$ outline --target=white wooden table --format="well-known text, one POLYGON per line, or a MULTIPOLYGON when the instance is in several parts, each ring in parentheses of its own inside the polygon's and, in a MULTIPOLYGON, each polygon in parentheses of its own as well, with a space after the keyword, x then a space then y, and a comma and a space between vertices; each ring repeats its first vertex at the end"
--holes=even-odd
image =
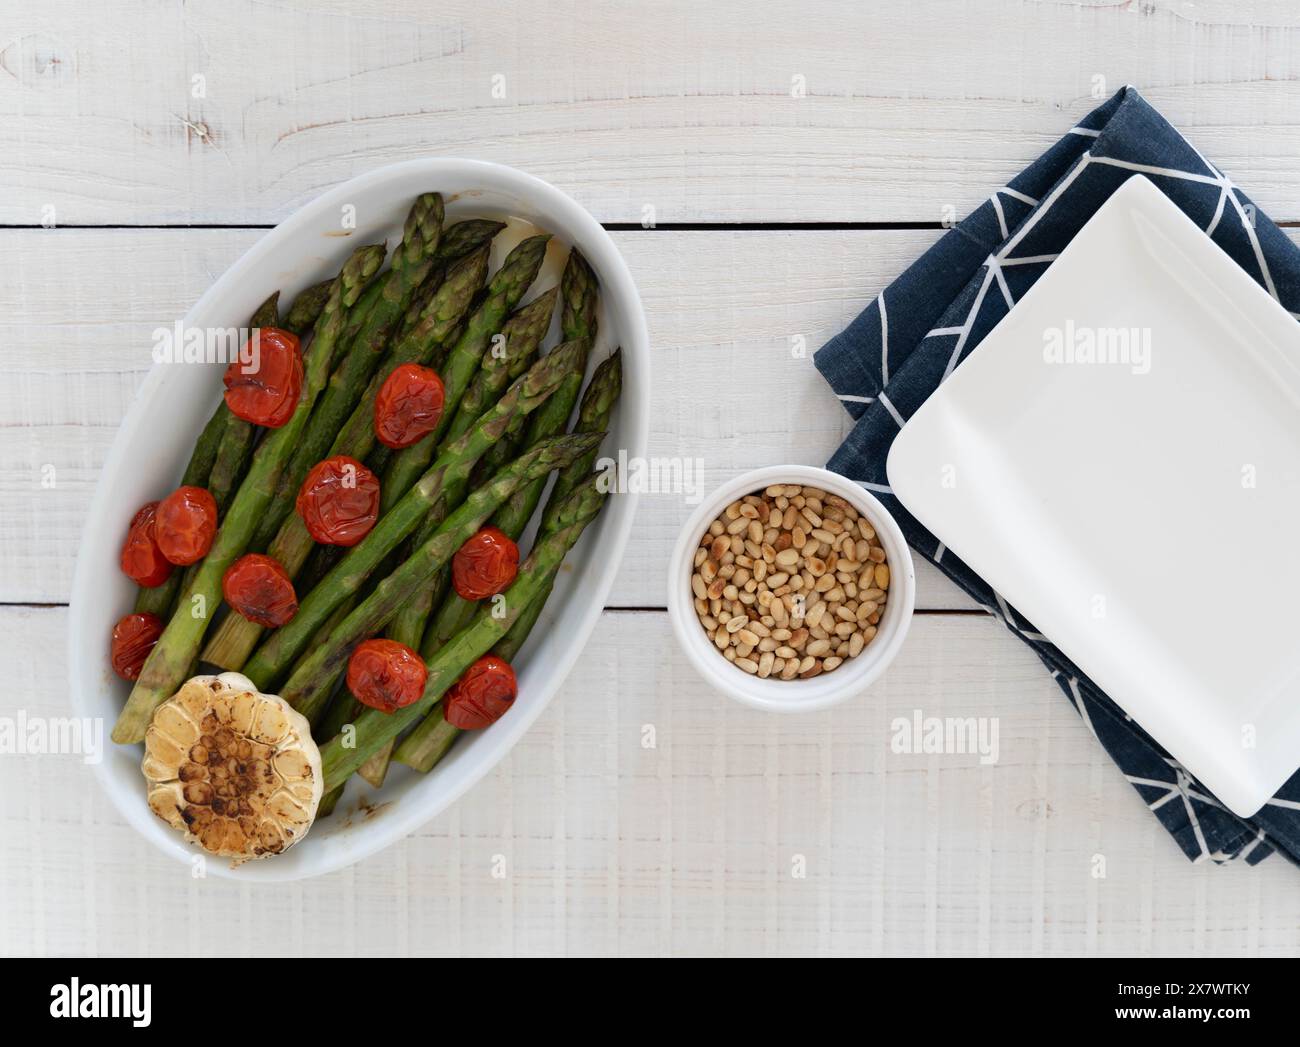
MULTIPOLYGON (((84 514, 109 442, 149 363, 149 330, 174 319, 267 227, 337 181, 391 161, 432 154, 476 156, 520 166, 558 184, 614 228, 643 293, 656 357, 652 454, 704 456, 711 485, 742 469, 776 461, 822 463, 847 430, 847 419, 808 361, 791 360, 792 335, 816 347, 938 235, 945 207, 964 214, 1111 90, 1132 81, 1278 220, 1300 220, 1300 9, 1280 1, 826 4, 820 13, 782 2, 485 4, 458 0, 223 0, 217 2, 9 0, 0 29, 0 282, 0 653, 5 715, 66 713, 65 606, 84 514)), ((1300 878, 1280 857, 1253 868, 1188 863, 1100 750, 1029 652, 928 567, 921 572, 918 619, 898 664, 871 693, 828 714, 782 719, 746 710, 705 689, 676 652, 664 613, 663 562, 688 507, 676 497, 647 497, 610 603, 577 669, 523 744, 470 795, 411 838, 354 868, 295 886, 258 888, 190 878, 127 828, 75 757, 0 758, 0 953, 490 953, 1294 954, 1300 944, 1300 878), (1002 759, 891 754, 889 720, 913 712, 999 717, 1002 759), (658 748, 641 748, 642 725, 655 724, 658 748)))

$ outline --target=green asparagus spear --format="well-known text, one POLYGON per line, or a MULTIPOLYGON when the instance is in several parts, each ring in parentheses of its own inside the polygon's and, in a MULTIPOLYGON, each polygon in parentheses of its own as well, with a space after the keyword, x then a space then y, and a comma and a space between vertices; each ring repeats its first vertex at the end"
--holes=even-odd
POLYGON ((403 338, 418 321, 421 314, 445 278, 447 270, 452 264, 489 243, 498 231, 504 228, 504 223, 474 219, 455 224, 445 229, 438 254, 439 263, 417 290, 404 316, 396 328, 396 338, 403 338))
MULTIPOLYGON (((585 259, 576 248, 572 250, 561 281, 561 295, 564 302, 560 327, 566 338, 584 340, 589 348, 594 342, 597 326, 597 280, 585 259)), ((604 429, 621 388, 621 364, 616 353, 596 370, 580 409, 576 431, 604 429)), ((434 712, 421 723, 393 757, 427 772, 447 751, 459 731, 434 712)), ((530 421, 528 434, 523 434, 523 420, 517 420, 479 466, 492 468, 495 455, 512 453, 527 438, 535 439, 563 426, 572 402, 581 383, 582 371, 555 395, 553 409, 544 421, 536 414, 530 421)), ((442 602, 439 614, 424 636, 421 655, 427 659, 464 628, 473 612, 473 605, 451 592, 442 602)), ((549 525, 545 519, 538 535, 543 537, 560 524, 559 508, 567 502, 566 496, 590 468, 598 449, 594 447, 589 454, 565 469, 557 479, 544 514, 551 514, 549 525)), ((531 485, 516 493, 494 522, 515 540, 524 531, 544 488, 544 483, 531 485)), ((539 617, 553 585, 554 572, 541 595, 526 609, 498 647, 507 660, 513 657, 539 617)))
MULTIPOLYGON (((224 507, 230 495, 242 480, 252 454, 258 428, 232 414, 227 414, 225 433, 207 487, 220 508, 224 507)), ((280 326, 298 336, 304 336, 313 328, 328 298, 329 290, 334 282, 330 279, 308 287, 297 296, 284 319, 278 321, 274 309, 255 317, 252 326, 280 326)))
POLYGON ((561 330, 564 340, 584 338, 594 343, 597 332, 598 281, 589 264, 576 247, 571 250, 560 284, 563 304, 561 316, 561 330))
POLYGON ((327 279, 308 287, 299 293, 285 316, 281 325, 285 329, 300 336, 311 329, 325 306, 333 280, 327 279))
POLYGON ((309 470, 326 456, 326 452, 363 393, 364 388, 382 359, 382 351, 390 330, 405 311, 417 287, 432 270, 441 237, 444 209, 441 194, 425 193, 417 198, 406 219, 403 239, 394 252, 389 272, 374 285, 378 291, 350 340, 340 365, 334 370, 297 447, 282 476, 279 490, 261 520, 250 544, 254 550, 264 550, 292 510, 298 490, 309 470))
MULTIPOLYGON (((394 345, 330 447, 329 455, 345 455, 364 460, 375 440, 373 422, 374 401, 388 374, 401 363, 422 361, 443 340, 450 337, 486 277, 488 250, 485 245, 458 262, 450 269, 445 280, 426 307, 416 327, 394 345)), ((231 615, 225 619, 203 653, 203 660, 232 671, 240 670, 263 633, 262 627, 239 616, 231 615)), ((315 545, 301 518, 292 513, 285 520, 265 551, 283 566, 291 578, 295 578, 315 545)))
MULTIPOLYGON (((246 424, 232 414, 223 401, 217 406, 201 434, 182 477, 181 484, 206 487, 213 494, 219 509, 223 508, 228 489, 214 491, 212 486, 213 478, 228 452, 230 423, 246 424)), ((161 618, 167 618, 173 609, 175 600, 182 587, 182 573, 174 571, 161 586, 140 589, 135 606, 136 613, 152 613, 161 618)), ((278 322, 278 301, 280 292, 276 291, 259 306, 250 319, 249 327, 275 326, 278 322)))
MULTIPOLYGON (((588 351, 596 335, 598 294, 596 277, 585 259, 575 247, 570 253, 559 287, 562 302, 561 327, 564 337, 584 344, 583 360, 547 404, 530 418, 522 442, 517 434, 508 432, 499 445, 505 451, 521 443, 525 446, 563 431, 581 386, 588 351)), ((606 424, 595 424, 602 413, 606 422, 621 385, 619 364, 606 362, 593 378, 584 402, 588 415, 588 431, 607 428, 606 424)), ((438 615, 420 643, 426 658, 463 628, 471 613, 468 603, 452 592, 443 598, 438 615)), ((517 542, 527 526, 545 488, 545 479, 520 488, 494 520, 493 524, 517 542)), ((590 459, 581 470, 567 469, 571 479, 556 478, 563 486, 558 495, 552 495, 551 503, 558 505, 567 491, 590 470, 590 459)), ((414 624, 421 609, 418 600, 403 615, 403 622, 414 624)), ((581 418, 576 431, 584 431, 581 418)))
POLYGON ((441 262, 449 264, 457 261, 491 242, 500 231, 505 228, 505 223, 486 219, 468 219, 448 226, 445 232, 443 245, 440 249, 439 256, 441 262))
POLYGON ((573 351, 550 353, 512 385, 499 402, 459 439, 453 442, 426 473, 389 512, 385 513, 361 542, 351 548, 345 556, 301 602, 294 618, 274 632, 245 665, 243 672, 265 689, 287 670, 316 629, 334 609, 358 591, 371 572, 414 530, 427 512, 438 507, 446 485, 460 481, 516 414, 530 412, 545 402, 572 367, 573 351))
MULTIPOLYGON (((228 412, 225 434, 210 476, 208 488, 219 508, 223 508, 231 494, 242 480, 252 454, 258 430, 256 426, 228 412)), ((279 326, 301 337, 312 330, 326 303, 334 279, 328 279, 308 287, 298 294, 283 320, 277 319, 273 301, 268 311, 266 302, 249 326, 279 326)))
MULTIPOLYGON (((394 750, 392 742, 386 744, 392 759, 426 775, 445 756, 460 733, 460 728, 451 726, 443 715, 440 701, 416 727, 394 750)), ((526 607, 491 652, 503 661, 512 662, 545 609, 555 583, 556 570, 552 570, 541 593, 526 607)), ((437 652, 422 655, 427 663, 437 652)), ((342 723, 334 733, 343 730, 342 723)))
POLYGON ((195 576, 187 600, 172 617, 149 656, 111 735, 117 743, 140 742, 157 705, 175 692, 197 656, 212 612, 220 605, 222 576, 227 568, 244 551, 259 518, 275 492, 280 473, 307 424, 313 406, 330 372, 336 341, 345 324, 348 310, 383 263, 384 245, 373 245, 355 250, 337 279, 316 327, 315 336, 307 357, 302 394, 295 412, 285 425, 270 432, 258 447, 248 473, 229 506, 212 545, 195 576))
POLYGON ((279 325, 279 314, 278 307, 280 292, 275 291, 259 305, 250 318, 249 327, 256 328, 279 325))
MULTIPOLYGON (((595 340, 597 296, 595 277, 582 255, 575 247, 570 253, 561 281, 561 330, 569 344, 581 344, 582 352, 559 388, 543 407, 529 418, 522 443, 526 447, 564 431, 581 390, 589 351, 595 340)), ((493 523, 504 531, 516 530, 522 533, 538 504, 546 485, 545 478, 520 488, 503 509, 493 523)))
POLYGON ((311 720, 317 717, 356 645, 382 628, 400 608, 458 549, 520 484, 564 466, 599 441, 603 434, 558 437, 528 451, 487 484, 475 491, 458 509, 450 514, 437 532, 394 571, 333 630, 326 641, 313 649, 299 664, 280 691, 281 696, 311 720))
MULTIPOLYGON (((613 408, 621 392, 621 354, 617 351, 597 367, 583 396, 574 433, 605 432, 608 428, 613 408)), ((472 616, 475 604, 452 592, 444 599, 420 646, 421 655, 428 658, 466 625, 472 616)), ((547 533, 556 528, 556 518, 570 493, 590 476, 598 448, 593 448, 560 471, 549 495, 540 526, 540 533, 547 533)), ((516 504, 513 498, 497 515, 493 523, 513 540, 518 542, 532 516, 533 506, 526 504, 516 504)))
MULTIPOLYGON (((416 444, 396 454, 391 461, 385 453, 381 494, 381 514, 399 499, 435 454, 445 449, 453 424, 468 425, 478 415, 475 407, 491 399, 486 390, 498 385, 499 368, 489 367, 493 373, 465 415, 459 413, 459 400, 475 392, 474 384, 488 344, 504 316, 516 304, 540 268, 550 236, 544 233, 521 242, 511 251, 439 369, 445 387, 445 412, 437 428, 416 444)), ((435 597, 445 590, 445 579, 441 579, 414 602, 398 635, 410 634, 412 647, 417 644, 435 597)), ((443 504, 444 511, 459 503, 468 484, 468 475, 448 491, 443 504)), ((431 514, 417 534, 416 543, 424 541, 441 520, 441 516, 431 514)), ((540 305, 536 312, 527 312, 523 322, 527 329, 537 322, 542 311, 540 305)), ((371 468, 381 468, 372 461, 371 468)))
MULTIPOLYGON (((613 409, 622 391, 621 349, 616 349, 613 354, 597 366, 582 397, 574 432, 608 431, 613 409)), ((548 519, 557 513, 567 495, 590 476, 599 449, 594 449, 590 454, 572 463, 560 472, 549 494, 540 526, 548 530, 548 519)))
MULTIPOLYGON (((460 730, 445 720, 436 706, 393 751, 392 759, 422 772, 428 772, 449 749, 460 730)), ((607 495, 597 476, 593 476, 585 483, 574 489, 555 509, 550 530, 539 535, 539 548, 555 534, 580 524, 573 538, 574 542, 584 526, 596 517, 607 495)), ((539 618, 552 589, 559 566, 558 561, 550 570, 538 595, 521 611, 491 652, 509 663, 513 660, 539 618)), ((452 637, 435 652, 423 656, 430 665, 457 637, 452 637)))
MULTIPOLYGON (((531 364, 551 322, 557 292, 553 288, 518 310, 507 320, 500 333, 500 340, 484 356, 478 372, 464 395, 439 450, 458 437, 499 397, 510 382, 516 380, 531 364)), ((428 587, 402 609, 389 630, 388 636, 413 648, 418 647, 436 593, 445 586, 441 584, 428 587)), ((430 520, 425 522, 416 533, 415 544, 423 544, 437 524, 430 520)), ((454 507, 464 496, 464 488, 448 492, 447 504, 454 507)))
POLYGON ((376 752, 426 715, 459 677, 478 659, 504 637, 517 618, 544 590, 549 579, 592 518, 596 516, 604 497, 593 484, 590 492, 585 486, 570 496, 588 505, 588 514, 576 518, 574 523, 548 536, 535 547, 510 588, 505 593, 504 614, 497 618, 492 607, 483 607, 471 625, 426 663, 428 675, 424 692, 417 701, 390 714, 367 708, 355 721, 355 734, 349 739, 335 737, 321 747, 324 788, 329 791, 345 783, 348 777, 376 752))
MULTIPOLYGON (((346 688, 340 688, 323 717, 319 726, 313 733, 319 743, 325 742, 339 734, 347 724, 354 720, 363 707, 346 688)), ((317 810, 317 818, 327 817, 333 811, 344 790, 344 786, 339 786, 323 795, 317 810)))
POLYGON ((436 256, 437 264, 417 289, 404 315, 394 329, 395 336, 400 339, 406 335, 418 320, 424 309, 443 282, 451 265, 489 243, 499 231, 505 228, 505 223, 480 219, 470 219, 446 227, 436 256))
POLYGON ((526 434, 527 420, 522 418, 513 423, 498 443, 493 446, 480 462, 471 480, 471 484, 492 474, 505 462, 517 456, 522 449, 526 434))
POLYGON ((484 299, 471 315, 440 371, 444 386, 446 408, 437 428, 414 445, 404 449, 393 458, 383 476, 380 512, 385 512, 404 494, 427 467, 452 421, 453 411, 467 388, 493 335, 497 333, 508 315, 515 307, 539 271, 550 235, 541 234, 522 241, 512 250, 489 284, 484 299))
MULTIPOLYGON (((444 445, 462 433, 501 392, 509 382, 517 378, 536 358, 537 350, 551 323, 557 291, 554 287, 514 313, 506 323, 492 349, 485 354, 479 369, 464 395, 443 441, 444 445)), ((403 605, 387 629, 387 636, 414 649, 418 647, 432 608, 443 603, 449 587, 448 567, 442 567, 431 583, 425 586, 403 605)), ((387 770, 392 743, 361 767, 359 774, 377 789, 382 785, 387 770)), ((428 539, 436 525, 436 517, 430 516, 416 533, 414 543, 418 546, 428 539)), ((447 504, 453 505, 463 497, 463 490, 449 493, 447 504)))
POLYGON ((526 370, 550 327, 558 289, 552 288, 518 309, 507 319, 498 336, 494 336, 492 348, 484 354, 478 370, 465 391, 443 438, 442 446, 464 433, 501 394, 509 384, 526 370))

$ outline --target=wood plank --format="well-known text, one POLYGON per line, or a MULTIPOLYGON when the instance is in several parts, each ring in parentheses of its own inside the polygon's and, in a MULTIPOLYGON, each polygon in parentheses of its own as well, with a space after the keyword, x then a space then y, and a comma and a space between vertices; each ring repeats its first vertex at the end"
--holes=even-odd
MULTIPOLYGON (((802 716, 761 715, 708 690, 677 654, 664 613, 607 613, 558 698, 507 759, 466 797, 411 837, 354 868, 300 884, 242 888, 217 879, 191 880, 189 868, 159 855, 124 823, 78 756, 8 756, 0 761, 0 794, 9 798, 0 842, 1 936, 8 954, 251 954, 273 943, 296 954, 893 954, 1293 955, 1300 946, 1300 901, 1293 868, 1275 856, 1256 868, 1188 863, 1108 760, 1028 650, 987 616, 919 617, 897 663, 869 693, 825 713, 802 716), (996 717, 999 731, 998 763, 982 766, 976 755, 891 753, 892 719, 925 716, 996 717), (490 875, 497 854, 505 860, 505 879, 490 875), (1093 876, 1099 855, 1105 860, 1105 878, 1093 876)), ((67 610, 0 608, 0 668, 29 716, 67 715, 61 652, 38 664, 30 651, 62 651, 67 610)))
MULTIPOLYGON (((0 602, 66 602, 86 510, 113 435, 150 363, 150 331, 181 316, 210 283, 262 234, 256 230, 60 230, 0 230, 0 286, 11 306, 0 322, 0 459, 0 602)), ((743 470, 775 462, 823 464, 848 431, 848 418, 811 364, 811 353, 939 234, 930 231, 652 232, 615 233, 642 291, 654 349, 652 455, 702 458, 706 491, 743 470), (793 340, 802 338, 808 350, 804 358, 792 356, 793 340)), ((663 607, 667 556, 691 507, 680 495, 646 495, 610 605, 626 607, 663 607)), ((918 605, 924 608, 970 608, 974 605, 934 569, 922 565, 918 605)))
POLYGON ((1296 62, 1300 10, 1276 0, 1185 3, 931 3, 840 5, 830 17, 796 17, 782 0, 673 0, 638 18, 627 6, 535 2, 524 8, 451 0, 432 8, 420 0, 343 0, 308 6, 240 0, 204 5, 138 5, 125 0, 19 0, 10 4, 0 45, 0 154, 0 223, 35 225, 52 213, 60 224, 274 223, 328 186, 382 164, 431 154, 475 156, 523 167, 567 190, 604 221, 641 222, 649 207, 658 221, 937 221, 949 205, 962 214, 1056 139, 1101 97, 1132 81, 1278 220, 1300 218, 1300 84, 1296 62))

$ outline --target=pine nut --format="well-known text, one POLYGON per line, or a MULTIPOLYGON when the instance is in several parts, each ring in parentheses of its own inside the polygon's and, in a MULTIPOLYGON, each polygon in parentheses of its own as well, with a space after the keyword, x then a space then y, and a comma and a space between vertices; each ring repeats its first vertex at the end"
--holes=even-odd
POLYGON ((732 662, 753 675, 782 679, 811 678, 838 668, 846 658, 856 657, 875 637, 889 586, 888 558, 867 518, 843 497, 797 484, 777 484, 734 500, 710 523, 692 554, 691 589, 695 613, 713 644, 732 662))

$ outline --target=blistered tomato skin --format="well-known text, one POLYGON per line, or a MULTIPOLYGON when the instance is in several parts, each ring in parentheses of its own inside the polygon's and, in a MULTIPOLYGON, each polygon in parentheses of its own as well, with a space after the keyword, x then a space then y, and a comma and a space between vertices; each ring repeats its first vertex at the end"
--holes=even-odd
POLYGON ((427 667, 417 653, 406 645, 387 639, 372 639, 362 642, 354 651, 349 662, 346 681, 348 689, 359 702, 382 712, 391 713, 418 700, 422 695, 427 677, 427 667))
POLYGON ((279 328, 264 327, 257 330, 255 344, 252 338, 241 350, 240 358, 229 365, 224 376, 226 405, 236 416, 252 424, 273 428, 281 427, 289 421, 295 411, 303 384, 304 370, 299 340, 295 334, 279 328))
POLYGON ((137 680, 145 662, 164 629, 164 624, 158 616, 148 613, 127 614, 115 624, 111 639, 111 662, 114 672, 123 679, 131 681, 137 680))
POLYGON ((205 489, 194 486, 182 486, 160 502, 156 511, 155 533, 160 550, 172 564, 184 566, 197 562, 206 555, 216 534, 218 519, 217 507, 212 495, 205 489))
POLYGON ((341 455, 322 460, 308 473, 297 496, 296 509, 313 539, 319 543, 342 546, 351 546, 362 540, 374 526, 378 516, 380 501, 380 481, 371 470, 354 458, 341 455))
POLYGON ((376 439, 389 448, 400 449, 413 445, 437 427, 443 413, 445 392, 441 378, 430 368, 408 363, 395 368, 382 385, 375 401, 374 424, 376 439))
POLYGON ((260 554, 246 554, 232 564, 224 574, 222 582, 223 597, 232 609, 246 619, 268 628, 276 628, 290 621, 297 612, 298 602, 292 581, 282 565, 273 558, 260 554))
POLYGON ((170 576, 174 566, 164 555, 158 544, 156 533, 156 513, 159 503, 151 502, 142 507, 132 520, 120 556, 120 567, 125 574, 143 587, 152 588, 163 584, 170 576))
POLYGON ((444 717, 448 723, 463 730, 483 729, 493 723, 511 708, 517 695, 518 687, 514 672, 509 663, 493 655, 486 655, 474 663, 447 693, 443 701, 444 717))
POLYGON ((519 551, 515 542, 496 527, 484 527, 463 544, 453 557, 452 564, 453 585, 458 595, 467 600, 478 600, 498 594, 508 588, 518 573, 519 551))

